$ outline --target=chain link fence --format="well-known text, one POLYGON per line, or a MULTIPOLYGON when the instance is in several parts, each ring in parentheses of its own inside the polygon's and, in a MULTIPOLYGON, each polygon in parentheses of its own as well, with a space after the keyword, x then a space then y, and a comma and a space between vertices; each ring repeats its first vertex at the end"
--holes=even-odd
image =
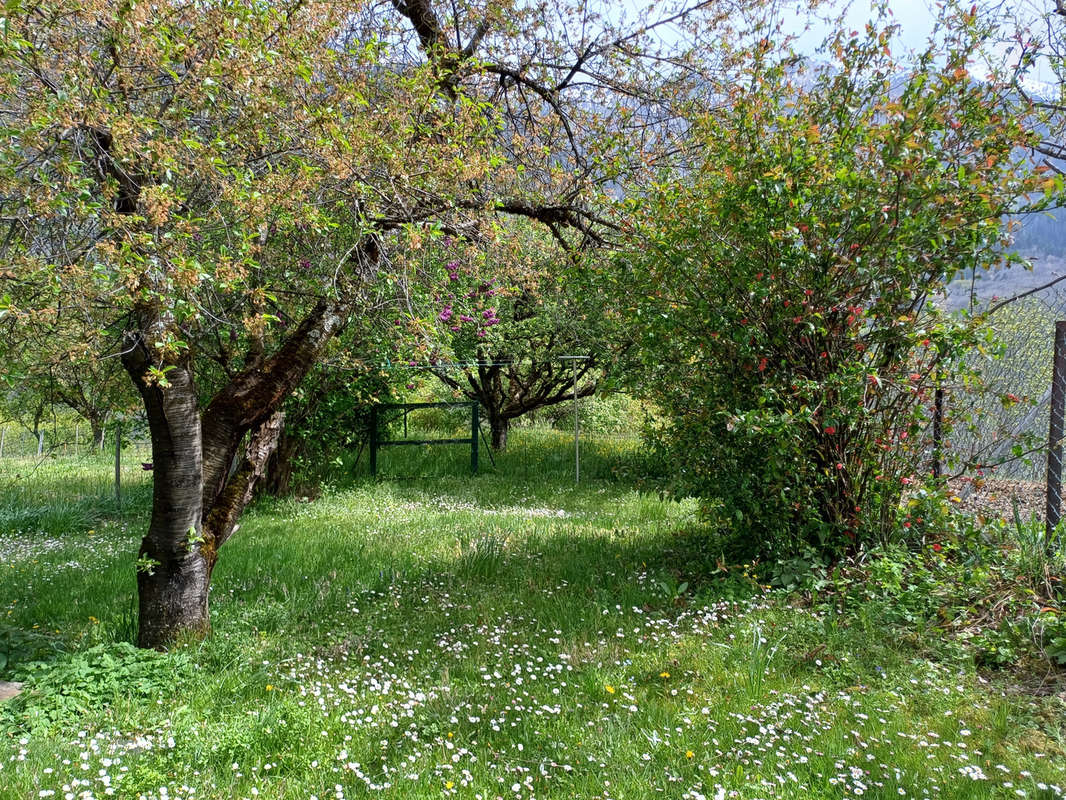
POLYGON ((939 409, 930 407, 930 470, 945 477, 951 487, 965 502, 977 496, 974 507, 1008 518, 1016 511, 1024 517, 1038 516, 1054 526, 1062 510, 1062 448, 1051 446, 1063 437, 1062 401, 1066 375, 1053 383, 1055 364, 1066 370, 1066 322, 1066 290, 1053 287, 998 307, 992 314, 994 337, 973 356, 973 375, 957 385, 944 387, 939 409))

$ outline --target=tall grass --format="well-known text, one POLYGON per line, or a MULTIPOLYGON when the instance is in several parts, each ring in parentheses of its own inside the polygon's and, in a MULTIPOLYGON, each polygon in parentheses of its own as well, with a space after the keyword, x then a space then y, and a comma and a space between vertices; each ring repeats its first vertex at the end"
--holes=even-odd
MULTIPOLYGON (((1009 692, 1010 682, 978 673, 962 651, 893 634, 768 592, 732 573, 708 568, 694 503, 649 496, 614 476, 625 450, 590 446, 581 484, 574 486, 571 443, 565 435, 520 429, 495 467, 471 477, 461 454, 395 449, 375 481, 359 471, 338 472, 320 498, 265 500, 249 511, 240 531, 222 552, 211 590, 213 634, 162 656, 129 649, 136 546, 144 527, 148 493, 135 494, 121 515, 86 500, 94 522, 45 533, 31 525, 0 535, 0 645, 9 661, 0 678, 26 681, 23 695, 0 706, 0 798, 83 796, 131 798, 587 798, 950 797, 1054 797, 1066 783, 1061 700, 1009 692)), ((78 469, 41 491, 76 502, 78 469)))

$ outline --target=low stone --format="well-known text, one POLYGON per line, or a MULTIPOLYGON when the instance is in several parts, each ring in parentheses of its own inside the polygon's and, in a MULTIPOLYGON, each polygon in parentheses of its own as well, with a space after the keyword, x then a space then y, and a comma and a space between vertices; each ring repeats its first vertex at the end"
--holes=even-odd
POLYGON ((0 681, 0 701, 8 700, 20 694, 23 684, 18 682, 14 682, 0 681))

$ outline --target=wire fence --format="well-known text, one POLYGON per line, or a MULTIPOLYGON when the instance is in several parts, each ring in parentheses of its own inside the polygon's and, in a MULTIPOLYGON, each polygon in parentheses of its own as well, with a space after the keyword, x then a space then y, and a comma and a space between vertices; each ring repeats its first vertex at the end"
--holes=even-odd
POLYGON ((49 505, 80 504, 99 508, 103 506, 120 511, 133 493, 143 490, 152 480, 151 445, 143 425, 131 420, 126 425, 112 425, 98 438, 92 436, 89 426, 76 424, 52 427, 35 432, 10 422, 0 422, 0 442, 4 443, 0 456, 0 528, 18 529, 33 518, 35 508, 49 505))
POLYGON ((993 314, 994 337, 973 355, 971 376, 959 384, 945 387, 931 402, 928 440, 931 473, 942 475, 964 496, 980 491, 1002 496, 998 514, 1006 517, 1019 508, 1027 516, 1038 516, 1053 526, 1061 515, 1062 501, 1061 477, 1063 422, 1062 401, 1066 375, 1053 382, 1054 368, 1066 369, 1066 322, 1066 290, 1048 289, 1004 306, 993 314))
MULTIPOLYGON (((1050 289, 1023 298, 994 312, 995 338, 975 354, 970 379, 944 388, 930 399, 927 451, 929 472, 948 481, 954 491, 967 495, 990 483, 1013 501, 1021 501, 1026 514, 1042 517, 1050 530, 1063 515, 1063 441, 1066 429, 1066 289, 1050 289)), ((86 423, 70 421, 33 431, 13 422, 0 420, 0 503, 11 500, 11 487, 42 473, 48 463, 83 464, 94 476, 92 492, 121 504, 123 487, 131 488, 151 480, 151 448, 144 422, 132 419, 110 426, 102 437, 86 423)), ((599 444, 611 450, 629 449, 637 438, 644 407, 632 398, 617 397, 580 399, 580 446, 599 444)), ((559 432, 576 428, 572 400, 517 421, 515 428, 549 426, 559 432)), ((453 421, 446 410, 422 410, 423 419, 404 417, 403 425, 446 429, 453 421)))

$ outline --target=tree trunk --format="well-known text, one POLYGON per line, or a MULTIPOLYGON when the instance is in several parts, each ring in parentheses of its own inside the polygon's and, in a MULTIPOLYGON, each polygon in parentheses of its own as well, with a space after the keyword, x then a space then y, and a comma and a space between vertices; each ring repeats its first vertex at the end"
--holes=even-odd
POLYGON ((144 401, 151 437, 154 469, 152 513, 148 531, 141 544, 137 568, 139 607, 138 646, 150 648, 162 648, 172 643, 185 631, 201 636, 209 629, 208 588, 212 564, 201 545, 202 452, 201 427, 196 390, 189 365, 168 365, 167 386, 160 386, 149 372, 154 360, 145 339, 152 340, 150 332, 132 334, 123 354, 123 362, 144 401))
POLYGON ((91 435, 89 449, 90 451, 94 450, 103 451, 104 440, 106 429, 106 423, 107 413, 100 415, 89 415, 88 419, 91 429, 91 435))
POLYGON ((209 629, 208 590, 219 549, 237 529, 237 522, 264 473, 284 427, 284 415, 276 410, 314 365, 329 340, 341 330, 347 318, 347 308, 337 302, 321 301, 271 357, 237 375, 214 396, 201 416, 190 363, 157 363, 157 352, 147 343, 165 339, 166 323, 146 312, 138 331, 127 336, 122 360, 145 403, 151 435, 154 469, 152 518, 138 558, 139 646, 163 649, 184 635, 203 636, 209 629), (248 432, 252 434, 236 469, 232 469, 242 439, 248 432), (157 378, 165 366, 166 386, 157 378))
POLYGON ((278 441, 284 428, 284 413, 279 411, 274 413, 253 431, 241 460, 209 507, 204 508, 202 549, 207 553, 212 570, 217 557, 217 551, 236 530, 239 517, 252 498, 257 484, 265 473, 270 459, 277 447, 278 441))
POLYGON ((268 494, 275 497, 282 497, 288 495, 292 489, 292 476, 294 468, 294 460, 300 448, 300 440, 283 431, 279 444, 269 462, 267 472, 263 482, 263 490, 268 494))
POLYGON ((490 412, 489 417, 491 436, 491 445, 494 450, 501 451, 506 448, 510 422, 510 419, 490 412))

